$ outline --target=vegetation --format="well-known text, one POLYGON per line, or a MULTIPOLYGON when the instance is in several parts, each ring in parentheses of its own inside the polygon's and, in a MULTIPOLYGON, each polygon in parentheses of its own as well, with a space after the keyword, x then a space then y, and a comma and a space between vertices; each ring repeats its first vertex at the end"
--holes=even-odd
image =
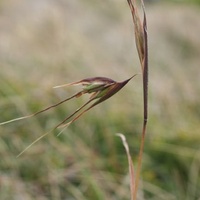
MULTIPOLYGON (((134 73, 140 73, 139 62, 132 33, 131 16, 126 1, 116 1, 112 0, 104 1, 51 1, 13 1, 1 1, 0 8, 0 53, 1 64, 0 81, 0 122, 36 112, 77 92, 77 88, 52 89, 53 86, 96 75, 110 77, 118 81, 127 79, 134 73)), ((132 157, 136 163, 140 144, 142 120, 142 95, 141 76, 138 75, 121 91, 103 104, 97 106, 74 124, 57 137, 59 130, 52 133, 33 146, 19 158, 15 157, 33 141, 52 128, 86 101, 84 96, 45 113, 39 116, 0 127, 0 199, 31 199, 43 200, 72 199, 82 200, 89 199, 130 199, 128 165, 126 154, 122 144, 116 133, 123 133, 127 139, 132 157)), ((144 153, 141 181, 139 189, 138 199, 163 200, 200 200, 200 175, 200 152, 199 119, 200 115, 199 94, 200 89, 199 80, 199 32, 200 28, 199 17, 199 7, 189 4, 156 3, 148 5, 146 9, 148 19, 150 74, 149 111, 150 117, 144 153)))

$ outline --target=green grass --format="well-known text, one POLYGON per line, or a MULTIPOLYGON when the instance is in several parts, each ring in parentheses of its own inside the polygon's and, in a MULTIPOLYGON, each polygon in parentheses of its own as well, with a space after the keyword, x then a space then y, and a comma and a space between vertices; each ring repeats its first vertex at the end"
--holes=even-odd
MULTIPOLYGON (((69 1, 57 3, 40 3, 36 1, 30 5, 25 1, 9 4, 5 0, 1 5, 0 15, 2 20, 0 24, 0 62, 0 122, 32 113, 69 96, 79 90, 75 87, 55 90, 53 86, 94 76, 105 76, 121 81, 140 71, 134 43, 131 16, 126 2, 118 2, 109 0, 108 4, 114 7, 107 7, 107 2, 91 1, 69 1)), ((69 127, 60 137, 56 136, 57 130, 37 143, 21 157, 15 158, 25 147, 42 134, 49 130, 66 116, 86 101, 87 97, 71 101, 40 116, 0 127, 0 199, 4 200, 27 199, 47 200, 68 199, 84 200, 93 199, 130 199, 128 169, 126 154, 121 141, 115 134, 120 132, 126 135, 134 162, 137 162, 142 122, 142 96, 141 77, 137 76, 121 91, 112 98, 95 108, 69 127)), ((199 20, 199 8, 191 5, 153 4, 146 8, 148 17, 150 64, 150 84, 149 121, 146 141, 141 184, 138 199, 158 200, 198 200, 200 196, 199 189, 200 185, 199 172, 200 167, 199 104, 199 47, 200 43, 199 36, 200 27, 199 20)))

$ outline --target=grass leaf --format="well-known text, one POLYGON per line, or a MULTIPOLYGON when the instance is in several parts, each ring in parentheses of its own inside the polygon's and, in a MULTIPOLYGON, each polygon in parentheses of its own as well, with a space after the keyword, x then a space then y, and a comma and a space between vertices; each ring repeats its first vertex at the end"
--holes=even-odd
POLYGON ((131 200, 135 199, 134 198, 135 188, 135 179, 134 172, 134 168, 131 156, 129 151, 129 147, 127 142, 126 139, 126 138, 123 134, 119 133, 117 134, 116 135, 120 137, 123 143, 124 147, 125 148, 128 160, 129 169, 130 179, 130 186, 131 196, 131 200))

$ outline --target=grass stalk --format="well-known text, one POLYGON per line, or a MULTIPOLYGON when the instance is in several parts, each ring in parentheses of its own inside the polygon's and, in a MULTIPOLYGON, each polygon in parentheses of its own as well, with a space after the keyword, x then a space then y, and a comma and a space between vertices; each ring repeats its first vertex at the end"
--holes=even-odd
POLYGON ((139 153, 137 170, 136 172, 135 185, 134 183, 135 188, 134 189, 133 198, 131 199, 136 200, 137 198, 137 193, 139 185, 140 175, 141 171, 143 154, 145 141, 146 130, 147 126, 148 114, 148 42, 147 27, 147 23, 145 9, 143 0, 140 0, 142 7, 144 16, 143 17, 143 24, 142 24, 139 16, 137 7, 136 2, 136 0, 127 0, 132 14, 135 33, 135 37, 136 45, 141 65, 142 70, 143 86, 143 109, 144 113, 143 118, 143 123, 142 134, 139 153))

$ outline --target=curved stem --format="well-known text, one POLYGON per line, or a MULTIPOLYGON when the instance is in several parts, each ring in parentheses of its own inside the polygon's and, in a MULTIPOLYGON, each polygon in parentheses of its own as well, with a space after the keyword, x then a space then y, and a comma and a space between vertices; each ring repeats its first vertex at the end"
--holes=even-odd
POLYGON ((138 187, 139 187, 140 174, 141 170, 142 162, 144 147, 145 138, 146 130, 147 121, 144 121, 143 125, 142 136, 141 142, 140 145, 139 155, 138 160, 138 164, 136 173, 135 184, 134 193, 133 200, 136 200, 137 196, 138 187))

